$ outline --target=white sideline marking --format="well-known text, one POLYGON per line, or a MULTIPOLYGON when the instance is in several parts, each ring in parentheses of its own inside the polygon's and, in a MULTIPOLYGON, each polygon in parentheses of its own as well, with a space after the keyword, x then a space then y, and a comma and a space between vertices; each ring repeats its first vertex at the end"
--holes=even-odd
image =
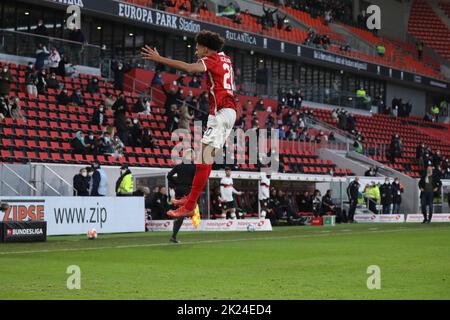
MULTIPOLYGON (((0 255, 24 254, 45 253, 64 252, 89 251, 111 249, 120 249, 146 247, 154 247, 175 246, 177 245, 169 242, 162 243, 141 244, 129 245, 106 246, 102 247, 80 248, 50 249, 34 250, 22 251, 0 252, 0 255)), ((269 240, 300 238, 307 238, 322 237, 335 236, 350 235, 347 233, 325 233, 321 234, 318 233, 314 234, 308 234, 287 236, 271 237, 245 238, 227 239, 184 242, 179 245, 195 245, 219 243, 238 242, 246 241, 269 240)), ((431 229, 419 228, 405 228, 399 229, 395 229, 374 231, 370 233, 385 233, 407 231, 425 231, 448 230, 448 228, 435 228, 431 229)), ((367 234, 367 230, 363 232, 352 232, 351 235, 363 234, 367 234)), ((344 229, 350 231, 352 230, 346 229, 344 229)))

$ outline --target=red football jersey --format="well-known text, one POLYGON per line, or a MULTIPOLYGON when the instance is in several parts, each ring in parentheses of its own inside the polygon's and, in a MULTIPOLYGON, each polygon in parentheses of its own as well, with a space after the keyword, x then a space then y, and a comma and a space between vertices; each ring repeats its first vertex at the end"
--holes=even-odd
POLYGON ((234 90, 235 92, 234 74, 230 57, 221 52, 219 53, 214 52, 209 55, 199 60, 204 64, 207 77, 207 83, 210 107, 210 114, 215 115, 218 110, 225 108, 231 108, 235 110, 237 109, 235 101, 234 90))

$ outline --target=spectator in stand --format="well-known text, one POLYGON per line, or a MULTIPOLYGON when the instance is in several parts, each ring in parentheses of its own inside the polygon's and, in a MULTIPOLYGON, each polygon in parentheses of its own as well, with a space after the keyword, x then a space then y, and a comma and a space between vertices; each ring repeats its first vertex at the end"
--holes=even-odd
POLYGON ((108 179, 105 171, 101 168, 100 164, 96 159, 92 164, 93 173, 92 178, 92 185, 91 196, 105 196, 107 195, 108 187, 108 179))
POLYGON ((66 88, 63 88, 60 92, 56 99, 57 104, 62 105, 67 105, 71 102, 71 98, 67 95, 68 92, 66 88))
POLYGON ((441 151, 438 149, 432 156, 432 163, 434 167, 435 168, 437 169, 441 164, 442 160, 441 151))
POLYGON ((222 16, 228 17, 229 18, 233 20, 235 17, 236 13, 236 9, 233 4, 232 2, 228 2, 230 3, 224 8, 222 12, 222 16))
POLYGON ((277 23, 277 28, 280 30, 282 30, 284 25, 285 25, 285 19, 287 18, 287 14, 283 15, 278 12, 276 15, 277 23))
POLYGON ((391 214, 392 194, 392 186, 390 183, 389 178, 386 178, 384 184, 383 184, 379 187, 381 200, 382 208, 382 213, 385 214, 391 214))
POLYGON ((379 169, 375 166, 372 166, 365 172, 365 176, 369 177, 373 177, 377 176, 378 170, 379 169))
POLYGON ((392 214, 399 214, 400 210, 400 207, 402 199, 401 193, 402 194, 404 190, 403 185, 399 182, 399 178, 395 177, 393 185, 392 183, 392 203, 393 205, 392 214))
POLYGON ((90 180, 91 180, 90 176, 89 176, 86 168, 81 168, 78 174, 73 177, 73 186, 75 190, 73 195, 76 196, 88 196, 90 195, 89 191, 90 187, 90 180))
POLYGON ((35 69, 39 71, 44 68, 45 62, 49 55, 50 54, 46 47, 41 43, 40 42, 37 46, 37 48, 35 54, 35 69))
POLYGON ((98 155, 97 142, 93 133, 88 134, 90 135, 85 135, 84 141, 86 150, 86 153, 89 154, 98 155))
POLYGON ((79 106, 83 106, 85 105, 84 101, 84 97, 83 96, 80 88, 77 88, 73 93, 71 97, 71 102, 76 105, 79 106))
POLYGON ((132 121, 132 125, 129 131, 130 131, 129 145, 130 145, 134 147, 141 147, 142 145, 142 141, 144 133, 143 130, 142 126, 138 119, 133 119, 132 121))
POLYGON ((113 142, 111 137, 111 133, 107 131, 105 132, 104 132, 102 136, 99 140, 100 140, 99 150, 101 154, 103 154, 112 155, 114 152, 113 142))
POLYGON ((133 107, 133 111, 136 113, 140 113, 144 111, 145 111, 146 107, 145 105, 146 105, 147 98, 143 96, 141 96, 136 102, 133 107))
POLYGON ((126 145, 128 145, 128 129, 126 117, 126 113, 128 112, 128 106, 123 92, 116 101, 112 107, 112 109, 114 112, 114 125, 117 130, 117 134, 122 142, 126 145))
POLYGON ((49 58, 48 56, 50 72, 53 73, 57 73, 59 64, 61 60, 60 54, 59 53, 55 47, 52 47, 50 51, 49 58))
POLYGON ((105 101, 104 103, 106 110, 112 110, 112 108, 115 103, 117 99, 116 98, 112 93, 108 92, 107 91, 105 101))
POLYGON ((29 62, 27 68, 25 72, 25 82, 27 93, 28 95, 32 95, 36 97, 38 96, 38 93, 36 85, 37 84, 37 80, 34 69, 34 66, 32 62, 29 62))
POLYGON ((117 135, 113 135, 112 139, 113 153, 112 155, 116 158, 122 157, 123 155, 123 151, 125 147, 124 143, 123 143, 117 135))
POLYGON ((112 70, 114 73, 114 89, 117 90, 122 91, 124 90, 123 86, 125 70, 124 71, 124 66, 122 62, 115 62, 117 63, 113 64, 112 70))
POLYGON ((8 96, 4 95, 6 96, 0 96, 0 119, 10 118, 11 116, 9 102, 8 96))
POLYGON ((181 74, 179 78, 178 78, 174 81, 173 85, 178 86, 186 86, 185 82, 186 80, 186 76, 187 78, 186 74, 181 74))
POLYGON ((166 113, 170 110, 170 106, 174 105, 178 106, 179 105, 181 100, 182 100, 182 89, 178 87, 178 91, 174 86, 171 86, 169 90, 167 91, 165 87, 163 85, 162 89, 166 96, 165 106, 166 112, 166 113))
POLYGON ((22 120, 26 122, 26 118, 25 117, 22 113, 21 107, 20 105, 20 101, 18 97, 11 97, 10 100, 10 108, 11 118, 15 120, 22 120))
POLYGON ((201 87, 201 83, 198 77, 194 75, 189 83, 189 87, 195 88, 199 88, 201 87))
POLYGON ((264 16, 262 17, 263 25, 267 26, 271 28, 275 26, 275 23, 273 15, 278 11, 278 8, 273 9, 275 10, 270 10, 270 8, 266 8, 264 2, 263 5, 264 16))
POLYGON ((418 52, 418 60, 421 61, 422 61, 423 56, 424 44, 423 42, 419 40, 416 44, 418 52))
POLYGON ((42 69, 38 72, 37 77, 37 88, 38 94, 43 95, 45 95, 47 92, 47 86, 46 73, 45 69, 42 69))
POLYGON ((104 126, 108 124, 107 119, 105 113, 105 109, 103 105, 99 105, 94 111, 92 119, 92 124, 95 125, 100 126, 104 126))
POLYGON ((392 137, 389 149, 391 163, 394 164, 397 158, 401 157, 402 151, 402 143, 400 138, 398 134, 397 134, 392 137))
POLYGON ((116 189, 116 196, 132 196, 134 191, 133 178, 132 174, 128 167, 129 166, 125 164, 121 166, 120 171, 120 176, 116 182, 115 191, 116 189))
POLYGON ((153 78, 151 82, 151 86, 163 86, 163 80, 161 71, 157 70, 155 73, 153 78))
POLYGON ((359 187, 360 189, 359 179, 358 177, 354 177, 356 178, 351 182, 347 188, 347 194, 349 201, 349 205, 348 222, 351 223, 356 222, 354 221, 354 217, 355 211, 358 203, 359 187))
POLYGON ((426 145, 423 143, 421 143, 421 144, 417 146, 416 151, 416 159, 421 167, 425 166, 424 165, 424 158, 426 150, 426 145))
POLYGON ((3 69, 0 74, 0 95, 9 95, 10 91, 11 83, 15 82, 15 81, 14 77, 10 74, 9 70, 9 66, 5 65, 3 68, 3 69))
POLYGON ((100 92, 99 83, 98 78, 97 77, 92 77, 88 83, 87 88, 87 92, 91 94, 96 94, 100 92))
POLYGON ((424 217, 423 223, 430 223, 432 218, 433 212, 433 204, 434 194, 438 192, 442 186, 442 183, 439 177, 433 170, 433 166, 428 166, 425 174, 421 178, 418 184, 421 192, 420 194, 421 204, 422 213, 424 217), (428 217, 427 216, 427 207, 429 208, 428 217))
POLYGON ((183 129, 190 130, 191 121, 194 119, 194 116, 190 114, 188 107, 185 104, 180 108, 179 113, 179 120, 178 127, 179 129, 183 129))
POLYGON ((66 66, 68 63, 67 57, 66 57, 64 53, 60 53, 60 56, 61 58, 56 71, 56 74, 60 76, 65 77, 66 75, 66 66))
POLYGON ((56 77, 56 74, 54 73, 53 72, 47 80, 46 79, 47 85, 47 89, 50 89, 59 90, 60 86, 60 84, 56 77))
POLYGON ((142 139, 142 147, 145 148, 154 148, 156 144, 156 140, 153 138, 151 130, 149 128, 145 128, 144 131, 142 139))
POLYGON ((75 138, 72 139, 71 143, 72 149, 72 153, 77 154, 87 154, 87 150, 86 147, 84 134, 80 131, 79 130, 76 134, 75 138))
POLYGON ((379 43, 376 47, 377 53, 380 57, 384 57, 386 53, 386 49, 383 43, 379 43))

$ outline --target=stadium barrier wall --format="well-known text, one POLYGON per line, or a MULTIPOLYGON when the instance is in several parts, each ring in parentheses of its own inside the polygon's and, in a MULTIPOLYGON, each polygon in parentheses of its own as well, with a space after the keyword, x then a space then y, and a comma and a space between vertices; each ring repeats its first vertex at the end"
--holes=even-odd
MULTIPOLYGON (((227 220, 223 219, 211 220, 202 220, 200 224, 197 228, 195 227, 190 219, 185 219, 185 220, 180 230, 183 231, 247 231, 249 225, 254 225, 254 231, 272 231, 272 227, 271 223, 269 219, 247 219, 227 220)), ((173 220, 155 220, 147 222, 147 227, 149 231, 172 231, 173 227, 173 220)))
POLYGON ((0 200, 9 204, 10 208, 4 212, 0 212, 0 221, 47 221, 47 235, 69 235, 86 233, 88 229, 94 228, 100 233, 145 232, 145 210, 143 197, 2 197, 0 200))

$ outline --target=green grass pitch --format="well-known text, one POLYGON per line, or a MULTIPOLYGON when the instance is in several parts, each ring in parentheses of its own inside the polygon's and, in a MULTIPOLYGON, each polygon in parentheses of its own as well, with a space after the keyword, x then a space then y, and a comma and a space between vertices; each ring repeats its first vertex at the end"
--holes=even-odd
POLYGON ((158 233, 99 235, 98 240, 90 241, 84 236, 50 237, 46 243, 19 244, 0 244, 0 299, 356 299, 450 299, 450 224, 359 224, 316 227, 278 227, 272 232, 200 232, 180 233, 179 238, 184 243, 176 245, 168 243, 169 233, 158 233), (69 276, 66 272, 68 265, 79 265, 81 272, 81 290, 68 290, 66 284, 69 276), (378 265, 381 271, 381 289, 368 290, 367 285, 369 265, 378 265))

